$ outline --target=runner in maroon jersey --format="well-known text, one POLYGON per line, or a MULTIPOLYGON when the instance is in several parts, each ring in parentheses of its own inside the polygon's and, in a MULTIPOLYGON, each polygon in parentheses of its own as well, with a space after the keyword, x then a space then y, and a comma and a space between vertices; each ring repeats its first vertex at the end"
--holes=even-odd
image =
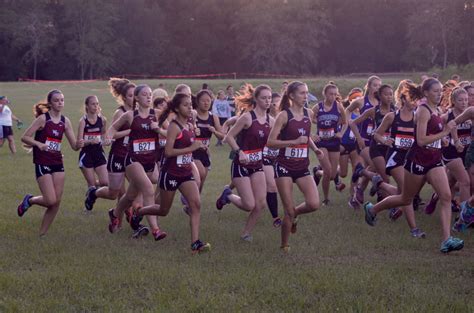
MULTIPOLYGON (((462 202, 468 200, 470 196, 470 192, 471 184, 469 175, 464 165, 464 161, 466 153, 471 142, 471 130, 472 126, 471 121, 467 121, 467 122, 459 124, 451 133, 449 140, 449 145, 442 148, 443 157, 443 161, 448 171, 448 176, 450 179, 453 198, 455 193, 455 186, 458 185, 460 194, 459 201, 462 202)), ((441 117, 446 122, 453 120, 467 109, 468 105, 468 94, 466 90, 460 87, 456 87, 448 93, 449 103, 449 111, 441 117)), ((451 200, 455 203, 455 199, 451 200)))
MULTIPOLYGON (((151 180, 155 167, 158 132, 162 131, 158 128, 157 118, 157 114, 152 107, 151 89, 146 85, 138 85, 134 91, 134 101, 136 106, 135 110, 126 112, 115 122, 112 125, 108 132, 108 137, 113 138, 116 132, 124 126, 130 125, 128 153, 125 159, 125 172, 129 180, 129 185, 126 192, 121 198, 116 208, 109 210, 109 216, 110 218, 109 231, 113 233, 118 230, 120 223, 118 217, 122 215, 133 203, 140 194, 143 207, 155 204, 153 185, 151 180)), ((160 231, 157 221, 153 218, 148 220, 152 229, 155 240, 159 240, 164 238, 166 234, 160 231)), ((134 238, 148 233, 148 229, 140 224, 134 230, 134 238)))
POLYGON ((194 140, 194 133, 188 119, 192 116, 192 104, 191 99, 188 95, 181 93, 177 93, 169 103, 166 110, 160 115, 159 124, 162 124, 168 117, 171 112, 175 113, 175 118, 169 124, 167 131, 167 135, 165 149, 165 156, 163 160, 159 178, 160 196, 161 200, 160 205, 151 205, 137 210, 133 220, 139 220, 142 215, 150 215, 167 216, 172 205, 176 191, 178 189, 188 201, 191 231, 191 249, 193 254, 209 251, 211 247, 209 243, 205 243, 199 240, 200 216, 201 202, 199 189, 194 180, 192 161, 192 153, 198 149, 204 149, 207 147, 200 141, 194 140))
MULTIPOLYGON (((91 187, 86 194, 85 207, 88 211, 92 210, 95 202, 97 198, 113 200, 117 199, 117 204, 121 197, 125 192, 125 158, 128 152, 129 136, 130 130, 128 125, 124 125, 115 133, 107 162, 108 179, 109 183, 108 186, 101 187, 97 189, 95 187, 91 187)), ((127 79, 117 78, 111 78, 108 83, 111 93, 114 97, 119 105, 113 115, 112 124, 120 118, 126 112, 134 109, 134 92, 136 85, 132 83, 127 79)), ((122 221, 122 215, 118 219, 122 221)))
POLYGON ((61 91, 57 90, 51 90, 47 96, 47 103, 40 103, 34 106, 37 117, 26 131, 22 137, 22 141, 33 148, 33 161, 35 168, 37 181, 42 194, 41 196, 26 195, 18 207, 17 212, 20 217, 24 215, 28 208, 35 204, 42 206, 46 208, 40 229, 40 237, 46 234, 58 211, 64 187, 64 180, 65 178, 61 147, 63 135, 64 133, 70 144, 72 149, 76 151, 83 147, 84 143, 82 139, 77 141, 74 134, 70 120, 61 113, 64 107, 64 97, 61 91))
POLYGON ((448 179, 441 160, 442 139, 455 127, 456 123, 452 121, 444 125, 438 111, 438 106, 441 98, 442 86, 440 82, 432 77, 423 81, 422 85, 418 87, 410 83, 405 84, 410 101, 415 101, 426 97, 427 103, 419 106, 415 114, 415 142, 409 151, 405 165, 405 175, 402 194, 388 197, 374 206, 370 202, 364 205, 366 223, 375 227, 376 215, 383 210, 390 208, 410 205, 414 197, 424 184, 427 179, 439 196, 443 241, 440 248, 442 253, 463 249, 464 243, 461 239, 450 237, 451 211, 451 194, 448 179))
POLYGON ((89 188, 96 186, 96 179, 95 175, 97 175, 99 186, 108 186, 108 179, 106 166, 107 162, 103 148, 103 145, 106 146, 110 144, 110 140, 105 140, 106 126, 106 117, 100 114, 100 107, 98 98, 95 96, 88 96, 85 100, 85 108, 86 114, 80 119, 78 129, 78 135, 77 139, 84 139, 84 146, 81 150, 79 156, 79 166, 85 178, 89 188))
POLYGON ((309 162, 308 147, 316 152, 319 157, 323 157, 321 152, 315 145, 310 136, 312 112, 304 107, 308 96, 308 89, 306 84, 296 81, 289 84, 282 98, 280 105, 281 112, 277 115, 274 127, 270 131, 267 146, 271 148, 279 148, 280 150, 275 166, 275 174, 278 190, 283 203, 285 214, 282 227, 281 249, 285 252, 289 252, 289 240, 290 232, 295 234, 296 230, 297 216, 312 212, 319 208, 320 204, 318 191, 315 183, 308 170, 309 162), (293 185, 295 182, 302 193, 306 201, 295 207, 292 193, 293 185))
POLYGON ((245 90, 242 95, 235 98, 238 111, 244 110, 248 112, 242 114, 227 134, 224 140, 233 150, 234 156, 231 168, 232 183, 236 188, 240 196, 234 195, 229 188, 225 188, 221 195, 216 202, 217 209, 222 209, 223 205, 231 203, 243 211, 250 212, 245 226, 241 234, 241 239, 250 243, 253 238, 251 234, 262 211, 265 206, 267 192, 266 189, 265 174, 263 171, 263 151, 266 144, 269 132, 274 122, 273 118, 270 118, 267 111, 269 109, 272 97, 272 92, 270 87, 266 85, 258 85, 254 91, 252 86, 246 85, 245 90))

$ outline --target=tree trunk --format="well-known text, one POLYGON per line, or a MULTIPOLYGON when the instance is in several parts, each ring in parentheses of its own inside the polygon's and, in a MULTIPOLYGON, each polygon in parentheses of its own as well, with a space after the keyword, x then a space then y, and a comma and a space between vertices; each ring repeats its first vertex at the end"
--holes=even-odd
POLYGON ((442 33, 443 51, 443 69, 446 69, 447 65, 448 52, 447 39, 447 34, 446 25, 443 25, 442 28, 442 33))

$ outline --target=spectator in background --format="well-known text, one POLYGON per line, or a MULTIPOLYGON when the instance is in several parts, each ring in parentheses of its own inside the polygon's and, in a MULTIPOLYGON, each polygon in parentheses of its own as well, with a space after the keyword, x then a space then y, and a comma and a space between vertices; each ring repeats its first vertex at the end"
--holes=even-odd
POLYGON ((460 81, 460 75, 456 74, 454 74, 451 76, 451 80, 458 82, 460 81))
MULTIPOLYGON (((232 114, 230 115, 233 116, 235 115, 235 103, 234 90, 232 85, 228 85, 226 89, 226 95, 225 100, 229 102, 228 103, 231 109, 232 114)), ((223 125, 222 122, 221 125, 223 125)))
POLYGON ((13 135, 12 124, 12 120, 15 120, 17 124, 17 128, 21 128, 23 124, 21 120, 14 115, 13 115, 11 110, 8 105, 10 103, 6 96, 0 96, 0 147, 2 147, 6 138, 8 141, 10 150, 12 154, 16 154, 16 148, 13 135))
MULTIPOLYGON (((229 119, 232 115, 232 109, 228 100, 226 99, 226 95, 223 90, 219 90, 217 94, 217 99, 214 100, 212 107, 212 114, 216 115, 219 119, 220 125, 223 125, 227 119, 229 119)), ((222 145, 222 142, 219 138, 215 146, 219 146, 222 145)))
POLYGON ((439 81, 439 74, 437 73, 433 73, 432 76, 432 78, 438 79, 439 81))
POLYGON ((203 83, 202 86, 202 90, 208 90, 209 89, 209 85, 207 83, 203 83))

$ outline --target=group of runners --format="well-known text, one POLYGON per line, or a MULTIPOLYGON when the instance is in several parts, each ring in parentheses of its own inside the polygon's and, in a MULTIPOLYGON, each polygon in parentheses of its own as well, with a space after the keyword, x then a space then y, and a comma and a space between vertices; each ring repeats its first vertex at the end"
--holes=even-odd
POLYGON ((375 226, 378 215, 384 210, 390 210, 389 216, 393 220, 405 215, 411 236, 423 239, 426 235, 417 225, 414 211, 421 207, 420 190, 426 182, 432 186, 433 196, 424 209, 430 215, 438 206, 442 232, 440 251, 445 253, 462 249, 465 243, 450 233, 462 231, 474 224, 474 200, 471 196, 474 186, 474 149, 471 145, 472 120, 474 116, 474 86, 469 82, 449 81, 444 85, 434 78, 426 78, 418 85, 409 80, 402 80, 396 88, 383 83, 379 77, 371 76, 364 89, 354 87, 344 99, 335 83, 329 82, 322 90, 323 100, 310 108, 308 104, 308 85, 298 81, 289 82, 279 94, 266 85, 244 85, 234 99, 236 115, 226 121, 212 114, 213 93, 206 88, 192 95, 190 86, 179 84, 171 97, 161 88, 153 90, 147 85, 136 85, 127 79, 111 78, 109 84, 111 92, 119 104, 109 123, 101 111, 97 96, 88 96, 84 102, 85 114, 80 120, 76 137, 70 120, 62 114, 64 107, 64 94, 59 90, 50 90, 45 101, 34 106, 36 118, 22 136, 23 143, 33 150, 33 161, 41 195, 26 194, 16 210, 22 217, 32 205, 46 207, 40 230, 41 236, 46 234, 60 207, 65 177, 61 149, 64 134, 73 150, 79 151, 79 165, 88 187, 84 203, 86 211, 91 211, 98 199, 116 200, 116 206, 108 212, 110 233, 116 233, 126 221, 132 229, 132 237, 139 238, 151 233, 155 240, 162 240, 168 235, 160 226, 160 219, 169 213, 177 190, 190 223, 192 253, 208 252, 212 245, 200 239, 201 194, 211 166, 210 145, 212 136, 230 146, 230 181, 216 197, 216 209, 221 210, 230 203, 248 215, 240 235, 242 241, 253 241, 252 233, 262 212, 268 207, 275 227, 281 227, 281 250, 288 253, 290 235, 296 233, 299 218, 324 206, 331 206, 332 181, 336 192, 349 189, 348 205, 354 209, 364 208, 367 225, 375 226), (378 195, 376 205, 364 200, 365 190, 370 184, 370 196, 378 195), (294 183, 305 198, 302 203, 295 203, 294 183), (342 179, 348 176, 349 162, 353 169, 348 189, 342 179), (319 165, 310 166, 310 151, 316 154, 319 165), (320 182, 323 194, 322 202, 317 190, 320 182), (107 158, 103 147, 111 145, 107 158), (279 211, 278 194, 283 210, 279 211), (143 223, 144 216, 148 226, 143 223))

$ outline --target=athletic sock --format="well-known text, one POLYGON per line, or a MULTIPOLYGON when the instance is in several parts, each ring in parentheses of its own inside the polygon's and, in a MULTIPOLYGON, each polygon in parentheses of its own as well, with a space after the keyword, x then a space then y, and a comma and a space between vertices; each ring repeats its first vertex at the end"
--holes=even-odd
POLYGON ((274 218, 278 217, 278 200, 277 193, 275 192, 267 192, 266 198, 268 207, 271 214, 273 218, 274 218))

